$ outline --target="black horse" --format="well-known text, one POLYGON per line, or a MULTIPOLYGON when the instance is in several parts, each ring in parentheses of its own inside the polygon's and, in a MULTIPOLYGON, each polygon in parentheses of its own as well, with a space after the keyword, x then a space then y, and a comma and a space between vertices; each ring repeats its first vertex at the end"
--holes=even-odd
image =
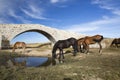
POLYGON ((115 45, 118 49, 119 46, 117 45, 120 44, 120 38, 115 38, 112 42, 110 46, 111 48, 115 43, 115 45))
POLYGON ((61 62, 61 63, 65 61, 63 61, 64 59, 64 55, 63 50, 64 48, 68 48, 68 47, 72 46, 72 47, 74 50, 73 56, 74 55, 75 57, 78 50, 77 45, 77 40, 75 38, 71 37, 72 38, 69 38, 65 40, 61 40, 57 41, 53 47, 52 54, 52 58, 53 60, 58 57, 57 56, 56 52, 58 48, 60 52, 59 55, 58 60, 59 58, 59 62, 61 62))

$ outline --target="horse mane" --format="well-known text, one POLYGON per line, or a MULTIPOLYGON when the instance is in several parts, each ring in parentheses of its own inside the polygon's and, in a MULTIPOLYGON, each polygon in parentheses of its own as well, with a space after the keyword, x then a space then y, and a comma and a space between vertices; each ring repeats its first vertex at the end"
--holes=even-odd
POLYGON ((82 40, 85 38, 80 38, 76 41, 82 40))

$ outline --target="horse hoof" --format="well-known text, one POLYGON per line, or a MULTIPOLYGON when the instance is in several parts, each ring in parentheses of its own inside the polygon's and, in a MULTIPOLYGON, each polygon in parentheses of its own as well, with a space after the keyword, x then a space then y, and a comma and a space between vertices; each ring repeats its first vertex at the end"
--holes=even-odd
POLYGON ((63 62, 64 61, 60 61, 61 65, 63 62))
POLYGON ((89 53, 85 53, 89 55, 91 53, 87 52, 89 53))
POLYGON ((65 62, 63 61, 59 61, 60 64, 61 62, 61 64, 65 62))

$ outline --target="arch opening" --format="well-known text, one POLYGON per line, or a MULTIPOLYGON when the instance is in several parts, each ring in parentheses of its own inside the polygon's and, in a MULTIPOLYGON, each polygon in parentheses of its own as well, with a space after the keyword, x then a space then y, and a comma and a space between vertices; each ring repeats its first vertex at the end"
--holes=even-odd
POLYGON ((41 34, 47 38, 49 40, 50 40, 51 43, 55 43, 56 42, 54 38, 52 37, 53 36, 48 33, 44 31, 36 29, 32 29, 30 30, 24 31, 15 35, 11 40, 11 41, 17 37, 18 36, 24 33, 29 32, 36 32, 41 34))

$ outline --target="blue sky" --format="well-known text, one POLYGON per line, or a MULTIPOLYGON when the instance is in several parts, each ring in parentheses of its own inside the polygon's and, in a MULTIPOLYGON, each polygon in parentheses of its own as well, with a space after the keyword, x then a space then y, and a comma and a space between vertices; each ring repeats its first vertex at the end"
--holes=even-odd
MULTIPOLYGON (((3 23, 12 24, 10 23, 19 24, 40 24, 63 30, 70 31, 83 34, 90 35, 100 34, 104 36, 105 37, 115 38, 120 37, 120 0, 0 0, 0 21, 1 25, 3 23)), ((45 42, 49 41, 46 37, 41 34, 34 32, 29 32, 22 34, 17 37, 10 42, 13 43, 17 41, 24 41, 28 43, 37 42, 45 42), (30 40, 33 39, 35 40, 30 40)))

